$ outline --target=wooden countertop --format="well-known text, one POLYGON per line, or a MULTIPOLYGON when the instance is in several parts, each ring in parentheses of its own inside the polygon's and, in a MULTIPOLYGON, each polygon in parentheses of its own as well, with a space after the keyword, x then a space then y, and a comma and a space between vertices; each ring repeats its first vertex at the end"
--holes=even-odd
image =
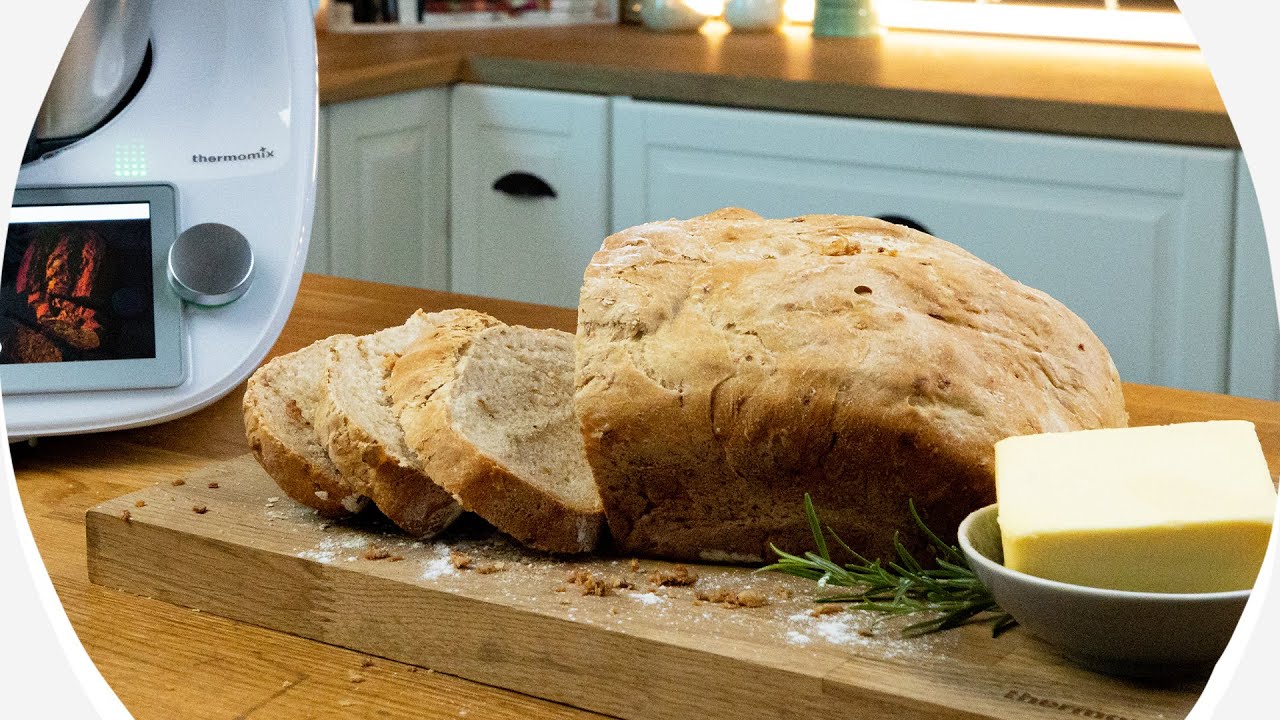
POLYGON ((1203 57, 1198 49, 898 31, 873 39, 813 39, 806 28, 766 34, 703 33, 661 34, 630 26, 584 26, 561 28, 318 34, 320 102, 333 103, 458 82, 470 82, 695 103, 1238 148, 1234 131, 1203 57))
MULTIPOLYGON (((85 564, 85 511, 102 501, 189 473, 214 460, 228 459, 246 452, 239 409, 242 388, 213 405, 186 418, 150 428, 69 438, 47 438, 33 448, 22 445, 11 448, 21 498, 41 555, 78 636, 109 683, 137 719, 268 718, 282 720, 322 717, 434 718, 551 719, 598 717, 580 710, 196 612, 89 584, 85 564), (357 671, 363 682, 351 682, 357 671)), ((573 311, 309 275, 305 277, 295 308, 272 354, 288 352, 335 332, 362 333, 399 323, 416 308, 474 307, 513 323, 573 330, 573 311)), ((1280 403, 1127 384, 1126 398, 1133 424, 1246 417, 1256 423, 1273 474, 1280 471, 1280 403)))

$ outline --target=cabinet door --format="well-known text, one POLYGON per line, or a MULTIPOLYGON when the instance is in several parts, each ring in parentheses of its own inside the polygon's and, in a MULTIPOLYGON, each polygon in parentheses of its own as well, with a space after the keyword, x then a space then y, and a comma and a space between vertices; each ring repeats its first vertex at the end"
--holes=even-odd
POLYGON ((448 88, 435 88, 329 106, 329 217, 330 273, 340 276, 442 290, 448 289, 448 88))
POLYGON ((307 257, 304 270, 311 273, 329 274, 330 270, 328 231, 328 156, 330 151, 328 144, 328 106, 319 108, 317 134, 317 163, 314 213, 307 257))
POLYGON ((451 251, 453 291, 458 292, 576 308, 584 269, 608 232, 608 99, 596 96, 480 86, 457 86, 452 97, 451 251))
POLYGON ((1244 160, 1239 163, 1236 211, 1236 237, 1233 287, 1230 380, 1229 391, 1233 394, 1280 401, 1280 325, 1277 314, 1277 301, 1267 244, 1256 194, 1244 160))
POLYGON ((656 219, 693 216, 724 206, 742 206, 768 216, 825 213, 904 217, 987 260, 1018 280, 1048 292, 1084 318, 1109 348, 1124 380, 1221 392, 1226 390, 1231 232, 1235 156, 1231 151, 973 129, 638 102, 622 99, 614 101, 614 221, 616 228, 656 219))

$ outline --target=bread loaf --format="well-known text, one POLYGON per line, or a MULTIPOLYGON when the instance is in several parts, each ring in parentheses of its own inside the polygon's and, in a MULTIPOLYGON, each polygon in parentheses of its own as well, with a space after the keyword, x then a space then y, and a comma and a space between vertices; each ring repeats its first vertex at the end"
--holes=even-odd
POLYGON ((389 386, 409 445, 418 454, 431 478, 451 492, 466 507, 527 546, 550 552, 575 553, 594 549, 602 522, 602 507, 584 455, 581 437, 573 409, 573 336, 565 332, 505 325, 484 314, 460 310, 453 318, 421 336, 394 365, 389 386))
POLYGON ((403 324, 365 336, 341 338, 330 344, 323 369, 314 421, 317 436, 341 475, 355 490, 371 499, 378 509, 404 531, 417 537, 429 537, 443 530, 463 512, 451 495, 429 478, 416 454, 405 443, 404 435, 391 404, 387 384, 392 366, 414 340, 439 322, 453 319, 460 311, 429 314, 419 310, 403 324))
POLYGON ((812 493, 823 518, 853 547, 869 556, 891 557, 894 530, 910 527, 907 501, 912 498, 932 527, 950 536, 966 513, 994 500, 993 444, 1006 436, 1126 425, 1119 376, 1105 348, 1082 320, 1046 294, 1020 284, 958 247, 918 231, 868 218, 815 215, 774 221, 732 208, 692 220, 648 223, 608 237, 586 271, 579 307, 575 400, 586 452, 601 494, 612 536, 622 552, 689 560, 757 562, 773 557, 768 544, 799 552, 813 545, 802 511, 803 493, 812 493))

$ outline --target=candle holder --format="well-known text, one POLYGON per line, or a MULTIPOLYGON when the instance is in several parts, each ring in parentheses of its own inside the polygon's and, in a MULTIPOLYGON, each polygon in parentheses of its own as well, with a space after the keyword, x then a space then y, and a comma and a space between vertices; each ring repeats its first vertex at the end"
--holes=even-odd
POLYGON ((706 15, 692 8, 683 0, 642 0, 640 14, 644 26, 651 30, 665 32, 685 32, 696 31, 707 19, 706 15))
POLYGON ((780 27, 784 18, 783 0, 727 0, 724 11, 724 18, 728 25, 736 32, 744 31, 751 32, 773 31, 780 27))
POLYGON ((879 35, 882 31, 874 0, 817 0, 813 25, 813 37, 863 37, 879 35))

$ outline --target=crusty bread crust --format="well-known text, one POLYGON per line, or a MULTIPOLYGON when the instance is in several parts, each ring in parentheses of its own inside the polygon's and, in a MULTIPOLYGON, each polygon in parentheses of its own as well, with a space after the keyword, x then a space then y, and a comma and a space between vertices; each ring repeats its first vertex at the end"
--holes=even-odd
MULTIPOLYGON (((431 480, 422 467, 415 464, 417 458, 406 458, 404 462, 392 455, 380 440, 344 411, 331 391, 333 384, 331 364, 327 363, 320 402, 315 410, 315 430, 334 464, 347 482, 369 498, 380 511, 405 532, 422 538, 434 536, 449 526, 463 511, 450 493, 431 480)), ((332 355, 338 351, 336 347, 331 349, 331 362, 337 360, 332 355)))
MULTIPOLYGON (((367 500, 355 493, 332 466, 322 466, 311 461, 280 437, 263 406, 275 400, 270 397, 268 377, 271 371, 265 364, 248 381, 242 405, 247 440, 252 451, 264 469, 287 496, 304 505, 316 509, 321 516, 329 518, 346 517, 362 509, 367 500)), ((276 362, 287 356, 271 361, 276 362)))
POLYGON ((595 546, 602 522, 600 511, 568 506, 542 489, 521 479, 502 463, 484 453, 454 428, 450 410, 451 385, 457 374, 457 365, 475 335, 486 328, 501 325, 497 320, 472 311, 423 335, 394 365, 389 386, 408 444, 420 457, 429 476, 452 493, 467 510, 473 511, 502 531, 526 545, 543 551, 562 553, 590 552, 595 546))
POLYGON ((437 394, 435 400, 424 405, 406 421, 406 434, 412 433, 419 447, 428 449, 424 461, 431 475, 448 488, 466 507, 526 546, 554 553, 579 553, 594 550, 603 518, 598 509, 586 509, 569 506, 541 489, 526 482, 501 463, 485 454, 454 429, 450 418, 447 383, 437 394))
POLYGON ((328 436, 331 459, 345 478, 371 500, 382 513, 406 533, 423 538, 431 537, 447 528, 464 511, 450 493, 438 485, 421 469, 404 465, 388 454, 382 444, 344 414, 317 412, 317 428, 328 436))
POLYGON ((823 517, 851 546, 869 556, 893 557, 893 532, 911 527, 906 502, 913 499, 933 528, 951 537, 966 513, 994 500, 993 445, 1008 435, 1126 425, 1119 378, 1104 347, 1083 321, 1049 296, 1020 284, 956 246, 907 228, 868 218, 816 216, 767 221, 748 211, 730 209, 700 218, 640 225, 609 237, 586 271, 578 315, 575 406, 614 542, 624 552, 688 560, 756 562, 773 557, 769 545, 800 552, 813 546, 800 503, 810 492, 823 517))

